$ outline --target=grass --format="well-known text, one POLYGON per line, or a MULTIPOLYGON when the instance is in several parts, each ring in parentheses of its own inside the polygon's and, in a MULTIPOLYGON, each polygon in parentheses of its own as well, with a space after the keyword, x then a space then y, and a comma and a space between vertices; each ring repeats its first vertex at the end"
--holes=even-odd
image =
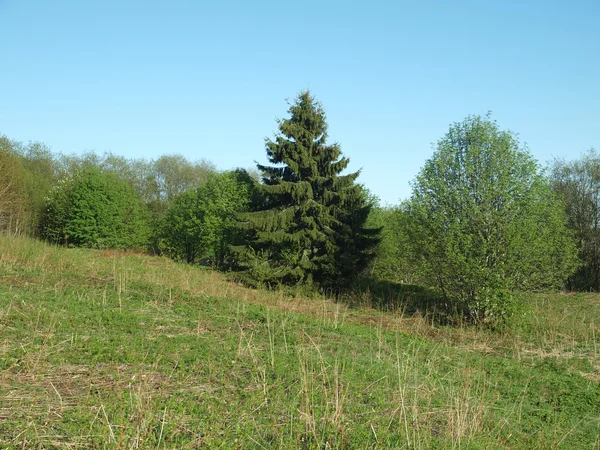
POLYGON ((369 307, 367 298, 358 308, 331 301, 248 289, 230 282, 218 273, 140 254, 57 248, 27 239, 0 237, 0 448, 173 448, 358 448, 453 449, 536 448, 600 449, 600 365, 599 348, 600 296, 588 294, 566 295, 557 294, 531 295, 514 327, 497 333, 483 328, 440 326, 420 313, 382 312, 369 307))

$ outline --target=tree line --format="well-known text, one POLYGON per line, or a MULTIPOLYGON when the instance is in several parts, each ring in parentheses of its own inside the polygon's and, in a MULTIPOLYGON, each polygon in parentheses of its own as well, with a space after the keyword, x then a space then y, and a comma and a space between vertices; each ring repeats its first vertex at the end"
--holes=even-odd
POLYGON ((56 244, 77 247, 135 249, 149 251, 192 264, 203 264, 230 271, 247 284, 272 287, 288 285, 338 292, 353 288, 359 279, 383 280, 397 284, 427 286, 436 292, 439 304, 476 322, 503 320, 514 312, 520 292, 551 289, 600 290, 600 156, 592 149, 575 161, 556 160, 543 169, 512 132, 501 130, 491 116, 471 116, 453 125, 434 147, 434 152, 412 184, 412 196, 395 207, 384 207, 358 180, 359 172, 345 173, 350 159, 342 155, 340 144, 328 142, 328 129, 324 107, 306 90, 289 105, 288 117, 278 121, 278 134, 265 142, 268 165, 259 164, 255 170, 239 169, 222 172, 206 160, 191 162, 179 155, 164 155, 155 160, 125 158, 117 155, 87 153, 79 156, 55 154, 41 143, 23 144, 0 136, 0 232, 31 235, 56 244))

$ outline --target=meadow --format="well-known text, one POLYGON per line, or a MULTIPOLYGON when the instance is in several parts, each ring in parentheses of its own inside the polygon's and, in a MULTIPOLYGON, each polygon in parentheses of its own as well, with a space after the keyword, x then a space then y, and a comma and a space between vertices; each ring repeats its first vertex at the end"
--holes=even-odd
POLYGON ((529 293, 512 325, 503 329, 441 324, 425 311, 401 307, 412 299, 389 299, 401 306, 393 311, 374 308, 368 294, 346 301, 245 288, 220 273, 134 252, 61 248, 30 239, 0 236, 0 448, 190 449, 194 448, 445 449, 511 448, 552 449, 600 449, 600 296, 596 294, 529 293))

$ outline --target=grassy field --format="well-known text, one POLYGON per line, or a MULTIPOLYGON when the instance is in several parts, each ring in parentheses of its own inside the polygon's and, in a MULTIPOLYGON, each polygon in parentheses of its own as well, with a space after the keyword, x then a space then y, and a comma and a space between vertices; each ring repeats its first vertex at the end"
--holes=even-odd
POLYGON ((0 448, 173 448, 323 448, 475 449, 479 448, 600 449, 600 297, 596 295, 531 295, 513 327, 503 331, 435 325, 426 315, 383 312, 365 306, 351 307, 325 299, 293 298, 282 293, 251 290, 227 281, 221 274, 152 257, 118 252, 55 248, 27 239, 0 237, 0 448))

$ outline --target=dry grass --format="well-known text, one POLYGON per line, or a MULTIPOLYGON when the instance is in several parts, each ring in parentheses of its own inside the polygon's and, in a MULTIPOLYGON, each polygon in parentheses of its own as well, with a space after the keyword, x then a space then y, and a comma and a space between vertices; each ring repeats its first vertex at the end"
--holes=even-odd
POLYGON ((0 312, 0 337, 0 355, 11 361, 0 373, 0 445, 10 448, 411 448, 511 448, 534 447, 534 441, 548 448, 585 442, 588 448, 600 448, 600 439, 590 439, 590 416, 595 410, 562 389, 567 381, 582 399, 592 387, 558 370, 545 368, 545 361, 565 361, 565 372, 598 383, 597 298, 586 296, 537 296, 520 326, 499 333, 480 328, 438 326, 427 315, 377 311, 367 305, 353 306, 330 299, 293 296, 282 292, 251 289, 229 281, 222 274, 140 254, 63 249, 21 239, 0 240, 0 288, 5 295, 0 312), (81 352, 100 352, 100 362, 91 360, 75 363, 81 352), (561 393, 570 409, 560 412, 561 393))

